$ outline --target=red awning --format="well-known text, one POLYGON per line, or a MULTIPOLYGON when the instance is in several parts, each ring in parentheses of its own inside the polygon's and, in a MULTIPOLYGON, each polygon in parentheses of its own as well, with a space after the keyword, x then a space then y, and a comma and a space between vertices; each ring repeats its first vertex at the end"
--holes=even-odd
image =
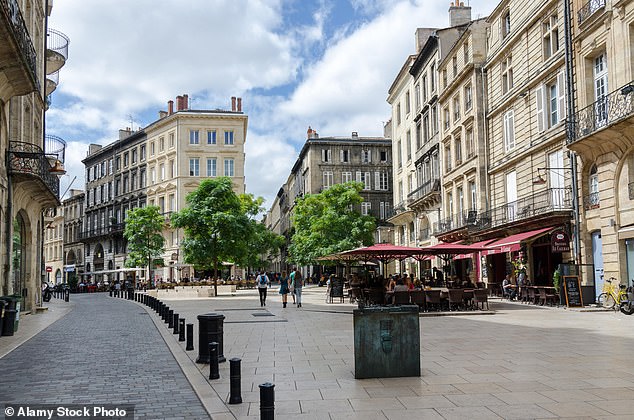
MULTIPOLYGON (((494 239, 488 239, 481 241, 471 244, 471 246, 476 247, 485 247, 490 243, 496 240, 494 239)), ((467 259, 472 258, 475 252, 473 253, 455 255, 454 260, 465 259, 467 259)), ((484 251, 485 253, 488 251, 484 251)))
POLYGON ((548 227, 530 231, 524 232, 508 236, 508 237, 500 239, 490 243, 486 246, 490 250, 483 251, 483 255, 490 255, 499 253, 514 252, 520 250, 522 242, 538 237, 553 229, 553 227, 548 227))

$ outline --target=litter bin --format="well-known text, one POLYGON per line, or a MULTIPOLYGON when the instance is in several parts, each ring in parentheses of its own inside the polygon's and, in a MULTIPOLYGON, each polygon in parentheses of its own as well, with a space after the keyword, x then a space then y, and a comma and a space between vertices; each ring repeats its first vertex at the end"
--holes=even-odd
POLYGON ((3 326, 3 320, 6 303, 4 300, 0 300, 0 336, 2 336, 3 326))
POLYGON ((5 316, 3 320, 3 334, 8 335, 13 335, 13 332, 18 332, 19 316, 22 305, 23 297, 19 295, 10 295, 8 296, 0 297, 0 299, 4 300, 7 304, 5 308, 5 316), (8 311, 15 311, 14 314, 12 312, 9 316, 12 320, 12 325, 10 329, 8 325, 9 321, 6 315, 8 311), (7 331, 11 331, 11 334, 8 334, 7 331))
POLYGON ((420 376, 420 339, 419 310, 417 305, 404 305, 400 306, 372 306, 353 310, 355 367, 355 379, 371 378, 420 376))

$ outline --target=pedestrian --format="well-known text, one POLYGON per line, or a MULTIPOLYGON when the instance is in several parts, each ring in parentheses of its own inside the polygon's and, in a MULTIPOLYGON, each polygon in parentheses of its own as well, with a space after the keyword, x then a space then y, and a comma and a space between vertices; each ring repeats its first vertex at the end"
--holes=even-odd
POLYGON ((286 274, 286 270, 281 273, 280 281, 280 285, 279 294, 283 296, 282 297, 283 308, 286 308, 287 304, 287 296, 289 292, 289 279, 286 274))
POLYGON ((302 275, 298 269, 296 268, 294 272, 293 281, 294 290, 296 298, 297 308, 303 307, 302 306, 301 300, 301 296, 303 285, 303 279, 302 275))
POLYGON ((121 285, 119 281, 117 280, 115 283, 115 297, 119 297, 119 294, 121 289, 121 285))
POLYGON ((269 280, 263 269, 256 279, 256 282, 259 294, 260 299, 261 307, 266 306, 267 286, 268 288, 269 280))
POLYGON ((296 304, 296 300, 294 286, 295 269, 293 269, 290 274, 289 279, 289 292, 291 295, 293 300, 293 304, 296 304))

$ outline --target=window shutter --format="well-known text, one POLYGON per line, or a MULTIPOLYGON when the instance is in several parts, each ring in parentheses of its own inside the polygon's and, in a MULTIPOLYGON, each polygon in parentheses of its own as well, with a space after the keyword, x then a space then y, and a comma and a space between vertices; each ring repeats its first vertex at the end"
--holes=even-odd
POLYGON ((329 148, 327 151, 327 161, 330 162, 332 161, 331 151, 329 148))
POLYGON ((565 72, 561 71, 558 75, 557 80, 558 102, 558 111, 559 121, 564 121, 566 117, 566 105, 565 96, 566 92, 565 77, 565 72))
POLYGON ((366 172, 365 175, 365 189, 371 189, 371 174, 370 172, 366 172))
POLYGON ((543 132, 546 127, 545 120, 546 114, 545 116, 544 101, 544 86, 539 86, 536 90, 536 104, 537 116, 538 132, 543 132))
POLYGON ((372 161, 372 151, 370 150, 367 151, 368 157, 368 163, 371 163, 372 161))
POLYGON ((380 172, 376 171, 378 172, 375 172, 375 190, 379 190, 381 189, 380 180, 380 172))
POLYGON ((340 150, 340 162, 344 162, 344 151, 342 150, 340 150))
POLYGON ((361 173, 362 172, 358 171, 356 173, 356 180, 357 182, 361 182, 361 173))

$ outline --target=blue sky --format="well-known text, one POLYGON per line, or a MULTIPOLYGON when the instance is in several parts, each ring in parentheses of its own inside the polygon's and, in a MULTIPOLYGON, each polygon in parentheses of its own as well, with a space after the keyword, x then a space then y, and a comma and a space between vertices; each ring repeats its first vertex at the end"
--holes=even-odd
MULTIPOLYGON (((70 36, 69 59, 61 71, 59 86, 52 96, 52 105, 47 114, 47 132, 61 137, 67 141, 66 164, 68 174, 62 178, 62 191, 77 177, 71 188, 84 188, 84 169, 81 161, 86 155, 89 143, 108 144, 118 138, 118 130, 130 126, 132 117, 134 128, 146 126, 157 119, 159 110, 166 110, 168 100, 187 92, 193 109, 230 109, 230 96, 243 97, 243 110, 249 117, 245 167, 247 191, 265 198, 267 207, 286 178, 305 140, 307 127, 312 126, 322 136, 341 136, 356 131, 363 136, 380 136, 391 112, 386 100, 388 89, 407 56, 415 52, 415 31, 417 27, 444 27, 448 25, 449 1, 413 0, 194 0, 113 0, 99 3, 83 0, 55 0, 49 26, 70 36)), ((470 1, 473 18, 484 17, 496 6, 497 0, 470 1)))

